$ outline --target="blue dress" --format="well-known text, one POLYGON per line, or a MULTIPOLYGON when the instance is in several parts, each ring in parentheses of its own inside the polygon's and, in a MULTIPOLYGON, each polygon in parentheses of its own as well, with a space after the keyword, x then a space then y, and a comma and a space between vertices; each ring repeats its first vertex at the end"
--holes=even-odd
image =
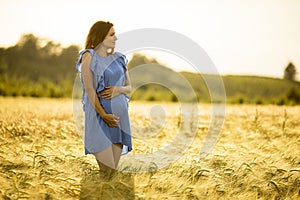
POLYGON ((92 57, 90 68, 94 76, 93 85, 99 98, 100 102, 106 113, 117 115, 120 119, 118 127, 109 127, 95 110, 88 98, 81 77, 82 89, 82 102, 85 115, 85 134, 84 138, 85 154, 93 154, 102 151, 114 143, 120 143, 123 145, 122 154, 125 154, 132 150, 132 143, 129 117, 128 112, 128 106, 129 98, 126 94, 121 94, 109 100, 107 100, 101 97, 100 92, 107 86, 124 86, 126 79, 126 69, 127 61, 126 56, 118 52, 111 54, 106 57, 102 57, 96 53, 93 49, 87 49, 80 52, 76 68, 79 73, 81 73, 81 67, 82 55, 87 51, 91 53, 92 57))

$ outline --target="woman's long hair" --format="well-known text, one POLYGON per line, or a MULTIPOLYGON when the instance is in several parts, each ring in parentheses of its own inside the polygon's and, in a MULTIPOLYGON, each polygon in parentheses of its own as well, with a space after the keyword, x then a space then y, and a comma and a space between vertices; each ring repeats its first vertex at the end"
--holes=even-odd
MULTIPOLYGON (((107 35, 111 27, 113 27, 113 24, 107 21, 108 22, 102 21, 96 21, 98 22, 94 23, 92 27, 90 29, 87 38, 86 37, 85 49, 93 49, 103 42, 103 41, 107 35)), ((112 51, 113 53, 113 50, 112 51)))

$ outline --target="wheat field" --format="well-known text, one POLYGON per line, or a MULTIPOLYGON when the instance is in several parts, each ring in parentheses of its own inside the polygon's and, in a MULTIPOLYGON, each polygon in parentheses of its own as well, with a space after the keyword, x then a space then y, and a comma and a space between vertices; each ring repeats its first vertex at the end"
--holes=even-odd
POLYGON ((195 133, 192 144, 177 159, 160 169, 153 163, 147 167, 157 170, 140 170, 134 159, 130 159, 131 155, 139 154, 145 157, 163 147, 170 142, 175 135, 182 120, 180 116, 180 106, 174 103, 160 103, 130 102, 130 117, 132 122, 133 142, 133 152, 121 158, 120 169, 130 168, 132 173, 121 171, 108 181, 100 180, 97 163, 91 155, 83 155, 83 141, 73 117, 72 99, 0 98, 0 195, 1 199, 251 199, 300 199, 300 106, 250 105, 227 105, 225 122, 222 131, 214 148, 206 157, 199 157, 199 152, 210 124, 211 114, 211 106, 203 104, 198 105, 199 111, 196 122, 190 130, 186 130, 187 137, 191 137, 189 131, 195 133), (154 123, 149 116, 152 107, 152 112, 157 112, 165 116, 164 121, 158 120, 154 123), (126 158, 132 162, 125 162, 126 158))

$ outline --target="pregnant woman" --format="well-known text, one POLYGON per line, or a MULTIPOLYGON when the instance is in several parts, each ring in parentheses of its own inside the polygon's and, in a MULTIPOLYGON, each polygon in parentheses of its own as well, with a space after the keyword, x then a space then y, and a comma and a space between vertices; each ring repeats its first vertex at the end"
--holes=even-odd
POLYGON ((132 150, 132 146, 130 126, 128 111, 129 94, 131 90, 130 78, 126 67, 127 61, 126 57, 122 54, 118 52, 114 52, 115 45, 117 39, 114 28, 112 23, 103 21, 97 21, 90 29, 86 40, 85 49, 79 53, 78 63, 76 67, 81 76, 83 94, 82 99, 83 107, 85 114, 85 132, 84 145, 86 154, 92 154, 95 156, 99 166, 101 174, 105 174, 109 173, 117 168, 121 154, 125 154, 132 150))

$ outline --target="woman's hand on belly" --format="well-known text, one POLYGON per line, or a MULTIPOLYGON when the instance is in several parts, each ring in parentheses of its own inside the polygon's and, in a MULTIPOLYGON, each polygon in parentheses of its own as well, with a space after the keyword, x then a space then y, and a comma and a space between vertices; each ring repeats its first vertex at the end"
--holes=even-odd
POLYGON ((101 116, 103 119, 105 123, 107 123, 108 126, 113 127, 117 127, 119 123, 119 117, 113 114, 103 114, 105 115, 101 116))
POLYGON ((104 90, 100 92, 100 94, 102 97, 103 98, 107 100, 109 100, 121 94, 121 90, 120 88, 122 87, 118 86, 106 86, 104 90))
POLYGON ((128 95, 130 94, 131 90, 131 85, 128 83, 126 81, 124 86, 106 86, 104 90, 100 92, 101 97, 107 100, 111 100, 112 98, 116 97, 121 94, 128 95))

